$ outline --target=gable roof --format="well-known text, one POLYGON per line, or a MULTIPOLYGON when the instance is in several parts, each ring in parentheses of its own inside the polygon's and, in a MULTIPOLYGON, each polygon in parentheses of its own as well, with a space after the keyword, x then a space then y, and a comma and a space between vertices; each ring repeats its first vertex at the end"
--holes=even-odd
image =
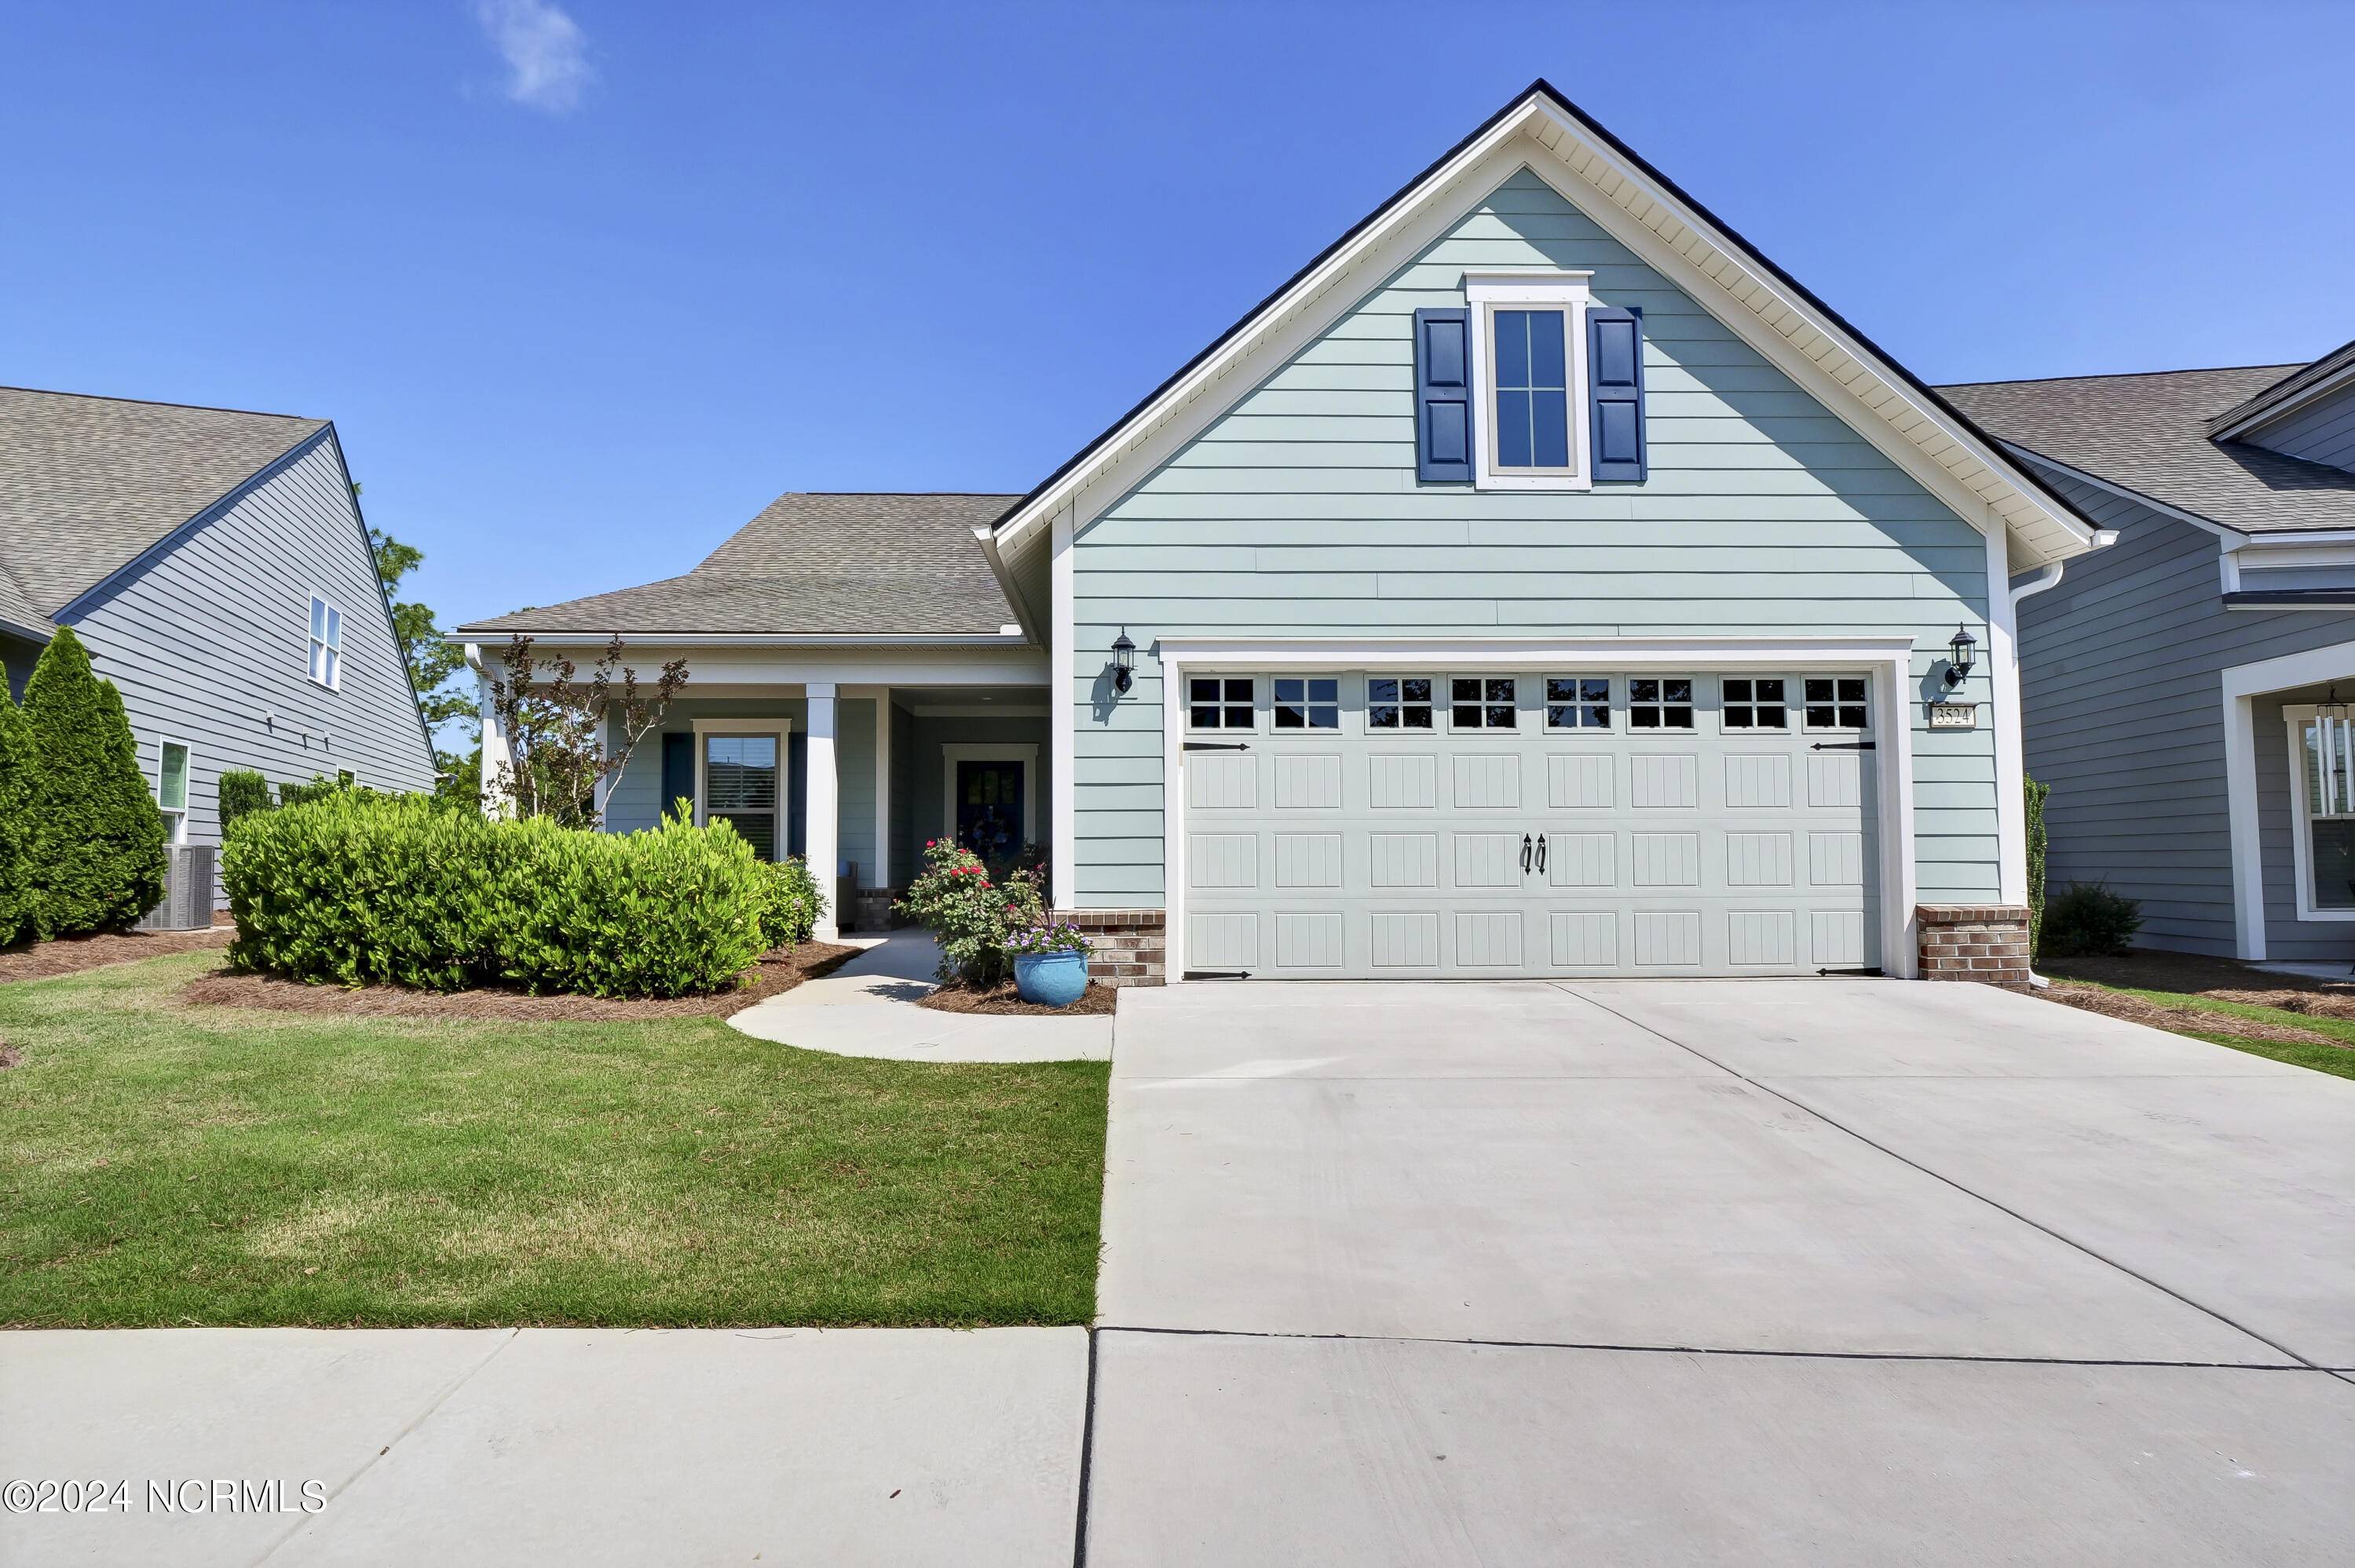
POLYGON ((2287 375, 2208 421, 2208 434, 2225 440, 2294 411, 2312 399, 2355 380, 2355 339, 2305 366, 2296 368, 2287 375))
POLYGON ((1007 551, 1133 452, 1155 453, 1155 440, 1251 356, 1319 307, 1333 310, 1338 288, 1465 176, 1519 140, 1532 167, 1583 211, 1647 262, 1684 279, 1698 302, 1778 366, 1811 371, 1827 403, 1888 454, 1968 513, 1984 507, 2001 517, 2014 545, 2036 563, 2091 549, 2094 526, 2061 495, 2003 452, 1999 443, 1709 210, 1540 78, 1341 237, 1025 496, 996 526, 1000 546, 1007 551))
POLYGON ((792 493, 780 496, 687 574, 640 586, 504 615, 458 627, 453 635, 539 634, 883 637, 892 635, 997 638, 1017 618, 975 538, 1018 497, 1008 495, 957 493, 903 494, 792 493))
POLYGON ((2355 475, 2243 443, 2212 440, 2210 420, 2273 387, 2298 367, 2258 366, 1949 386, 1943 392, 1984 428, 2025 452, 2078 470, 2156 502, 2242 533, 2259 534, 2323 529, 2355 529, 2355 475))
POLYGON ((328 425, 322 420, 0 387, 0 619, 15 622, 27 611, 41 623, 25 629, 45 634, 50 618, 328 425))

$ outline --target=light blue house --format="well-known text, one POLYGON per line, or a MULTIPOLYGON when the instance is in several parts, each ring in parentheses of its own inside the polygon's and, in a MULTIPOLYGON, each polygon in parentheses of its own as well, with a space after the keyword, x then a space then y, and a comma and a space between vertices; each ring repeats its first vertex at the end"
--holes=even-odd
POLYGON ((432 789, 436 767, 332 422, 321 420, 16 389, 0 389, 0 662, 16 696, 55 628, 69 624, 122 696, 144 771, 175 844, 218 843, 217 782, 222 771, 252 770, 279 784, 347 774, 370 788, 398 792, 432 789))
POLYGON ((1026 496, 786 496, 686 576, 462 629, 489 673, 511 634, 583 651, 618 631, 641 667, 687 657, 691 697, 625 770, 611 825, 635 827, 674 795, 738 822, 762 848, 856 869, 862 920, 941 833, 1050 851, 1057 903, 1094 932, 1116 978, 1924 973, 2024 978, 2025 849, 2012 580, 2093 549, 2097 529, 2077 506, 1542 81, 1518 96, 1026 496))
POLYGON ((2115 549, 2046 576, 2020 609, 2027 766, 2052 790, 2047 807, 2050 883, 2098 882, 2141 901, 2146 945, 2254 959, 2345 961, 2355 956, 2355 743, 2345 704, 2355 703, 2355 343, 2310 363, 1952 387, 1945 393, 2051 486, 2121 539, 2115 549))

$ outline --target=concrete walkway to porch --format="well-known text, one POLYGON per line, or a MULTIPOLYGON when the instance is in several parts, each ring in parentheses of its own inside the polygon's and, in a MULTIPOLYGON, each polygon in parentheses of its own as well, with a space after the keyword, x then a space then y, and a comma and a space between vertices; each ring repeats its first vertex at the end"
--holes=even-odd
POLYGON ((928 932, 908 928, 878 937, 847 936, 841 940, 869 949, 837 971, 741 1011, 728 1019, 734 1028, 759 1038, 835 1054, 913 1061, 1007 1062, 1110 1059, 1114 1018, 1108 1015, 1067 1018, 951 1013, 915 1005, 933 988, 940 950, 928 932))

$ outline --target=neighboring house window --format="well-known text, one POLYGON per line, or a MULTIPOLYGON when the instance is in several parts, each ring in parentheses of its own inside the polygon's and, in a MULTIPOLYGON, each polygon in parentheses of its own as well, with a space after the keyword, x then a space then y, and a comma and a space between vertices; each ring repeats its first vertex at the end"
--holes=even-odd
POLYGON ((775 734, 744 735, 712 734, 705 737, 705 809, 707 821, 725 820, 732 824, 762 859, 774 859, 777 855, 780 789, 779 744, 775 734))
POLYGON ((1721 681, 1721 729, 1732 730, 1787 730, 1787 709, 1785 704, 1785 680, 1778 677, 1727 677, 1721 681))
POLYGON ((1804 679, 1805 721, 1807 730, 1864 730, 1867 726, 1867 682, 1864 677, 1807 677, 1804 679))
POLYGON ((1508 731, 1517 728, 1517 680, 1512 677, 1454 677, 1451 681, 1451 727, 1458 731, 1508 731))
POLYGON ((1338 729, 1338 681, 1337 677, 1278 677, 1274 679, 1273 727, 1278 730, 1320 729, 1330 730, 1338 729))
POLYGON ((1367 723, 1369 730, 1432 730, 1433 726, 1433 681, 1431 677, 1369 677, 1367 690, 1367 723))
POLYGON ((1188 678, 1188 723, 1195 730, 1253 730, 1253 679, 1249 677, 1197 677, 1188 678))
POLYGON ((189 749, 185 743, 166 741, 161 744, 158 781, 158 802, 166 827, 168 843, 178 844, 186 842, 188 787, 189 749))
POLYGON ((1476 482, 1482 488, 1584 488, 1590 480, 1586 469, 1585 316, 1590 302, 1587 273, 1561 272, 1538 275, 1471 274, 1465 280, 1472 327, 1476 482))
POLYGON ((1609 677, 1598 676, 1548 677, 1546 680, 1547 727, 1551 730, 1608 730, 1611 726, 1609 677))
POLYGON ((1693 682, 1690 677, 1630 677, 1629 682, 1628 720, 1632 730, 1663 730, 1689 731, 1694 729, 1693 682))
POLYGON ((341 611, 320 597, 313 596, 310 609, 310 651, 309 676, 314 682, 331 688, 339 688, 341 611))
POLYGON ((2343 718, 2315 716, 2300 723, 2306 811, 2297 814, 2307 902, 2313 911, 2355 910, 2355 731, 2343 718))

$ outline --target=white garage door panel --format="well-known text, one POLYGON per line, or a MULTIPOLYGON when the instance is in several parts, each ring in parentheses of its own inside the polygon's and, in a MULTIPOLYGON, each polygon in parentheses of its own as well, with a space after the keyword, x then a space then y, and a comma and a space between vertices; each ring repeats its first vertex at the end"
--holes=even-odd
MULTIPOLYGON (((1807 729, 1802 674, 1696 672, 1690 730, 1633 728, 1627 672, 1612 672, 1609 728, 1548 730, 1545 671, 1516 675, 1513 728, 1453 729, 1444 671, 1429 672, 1437 699, 1430 729, 1369 727, 1365 672, 1337 672, 1339 702, 1291 731, 1275 729, 1273 680, 1257 677, 1253 729, 1189 732, 1185 774, 1185 967, 1275 977, 1807 974, 1877 966, 1879 923, 1873 739, 1853 729, 1807 729), (1783 680, 1786 729, 1728 726, 1725 681, 1783 680)), ((1861 677, 1841 676, 1839 716, 1854 720, 1861 677)))

